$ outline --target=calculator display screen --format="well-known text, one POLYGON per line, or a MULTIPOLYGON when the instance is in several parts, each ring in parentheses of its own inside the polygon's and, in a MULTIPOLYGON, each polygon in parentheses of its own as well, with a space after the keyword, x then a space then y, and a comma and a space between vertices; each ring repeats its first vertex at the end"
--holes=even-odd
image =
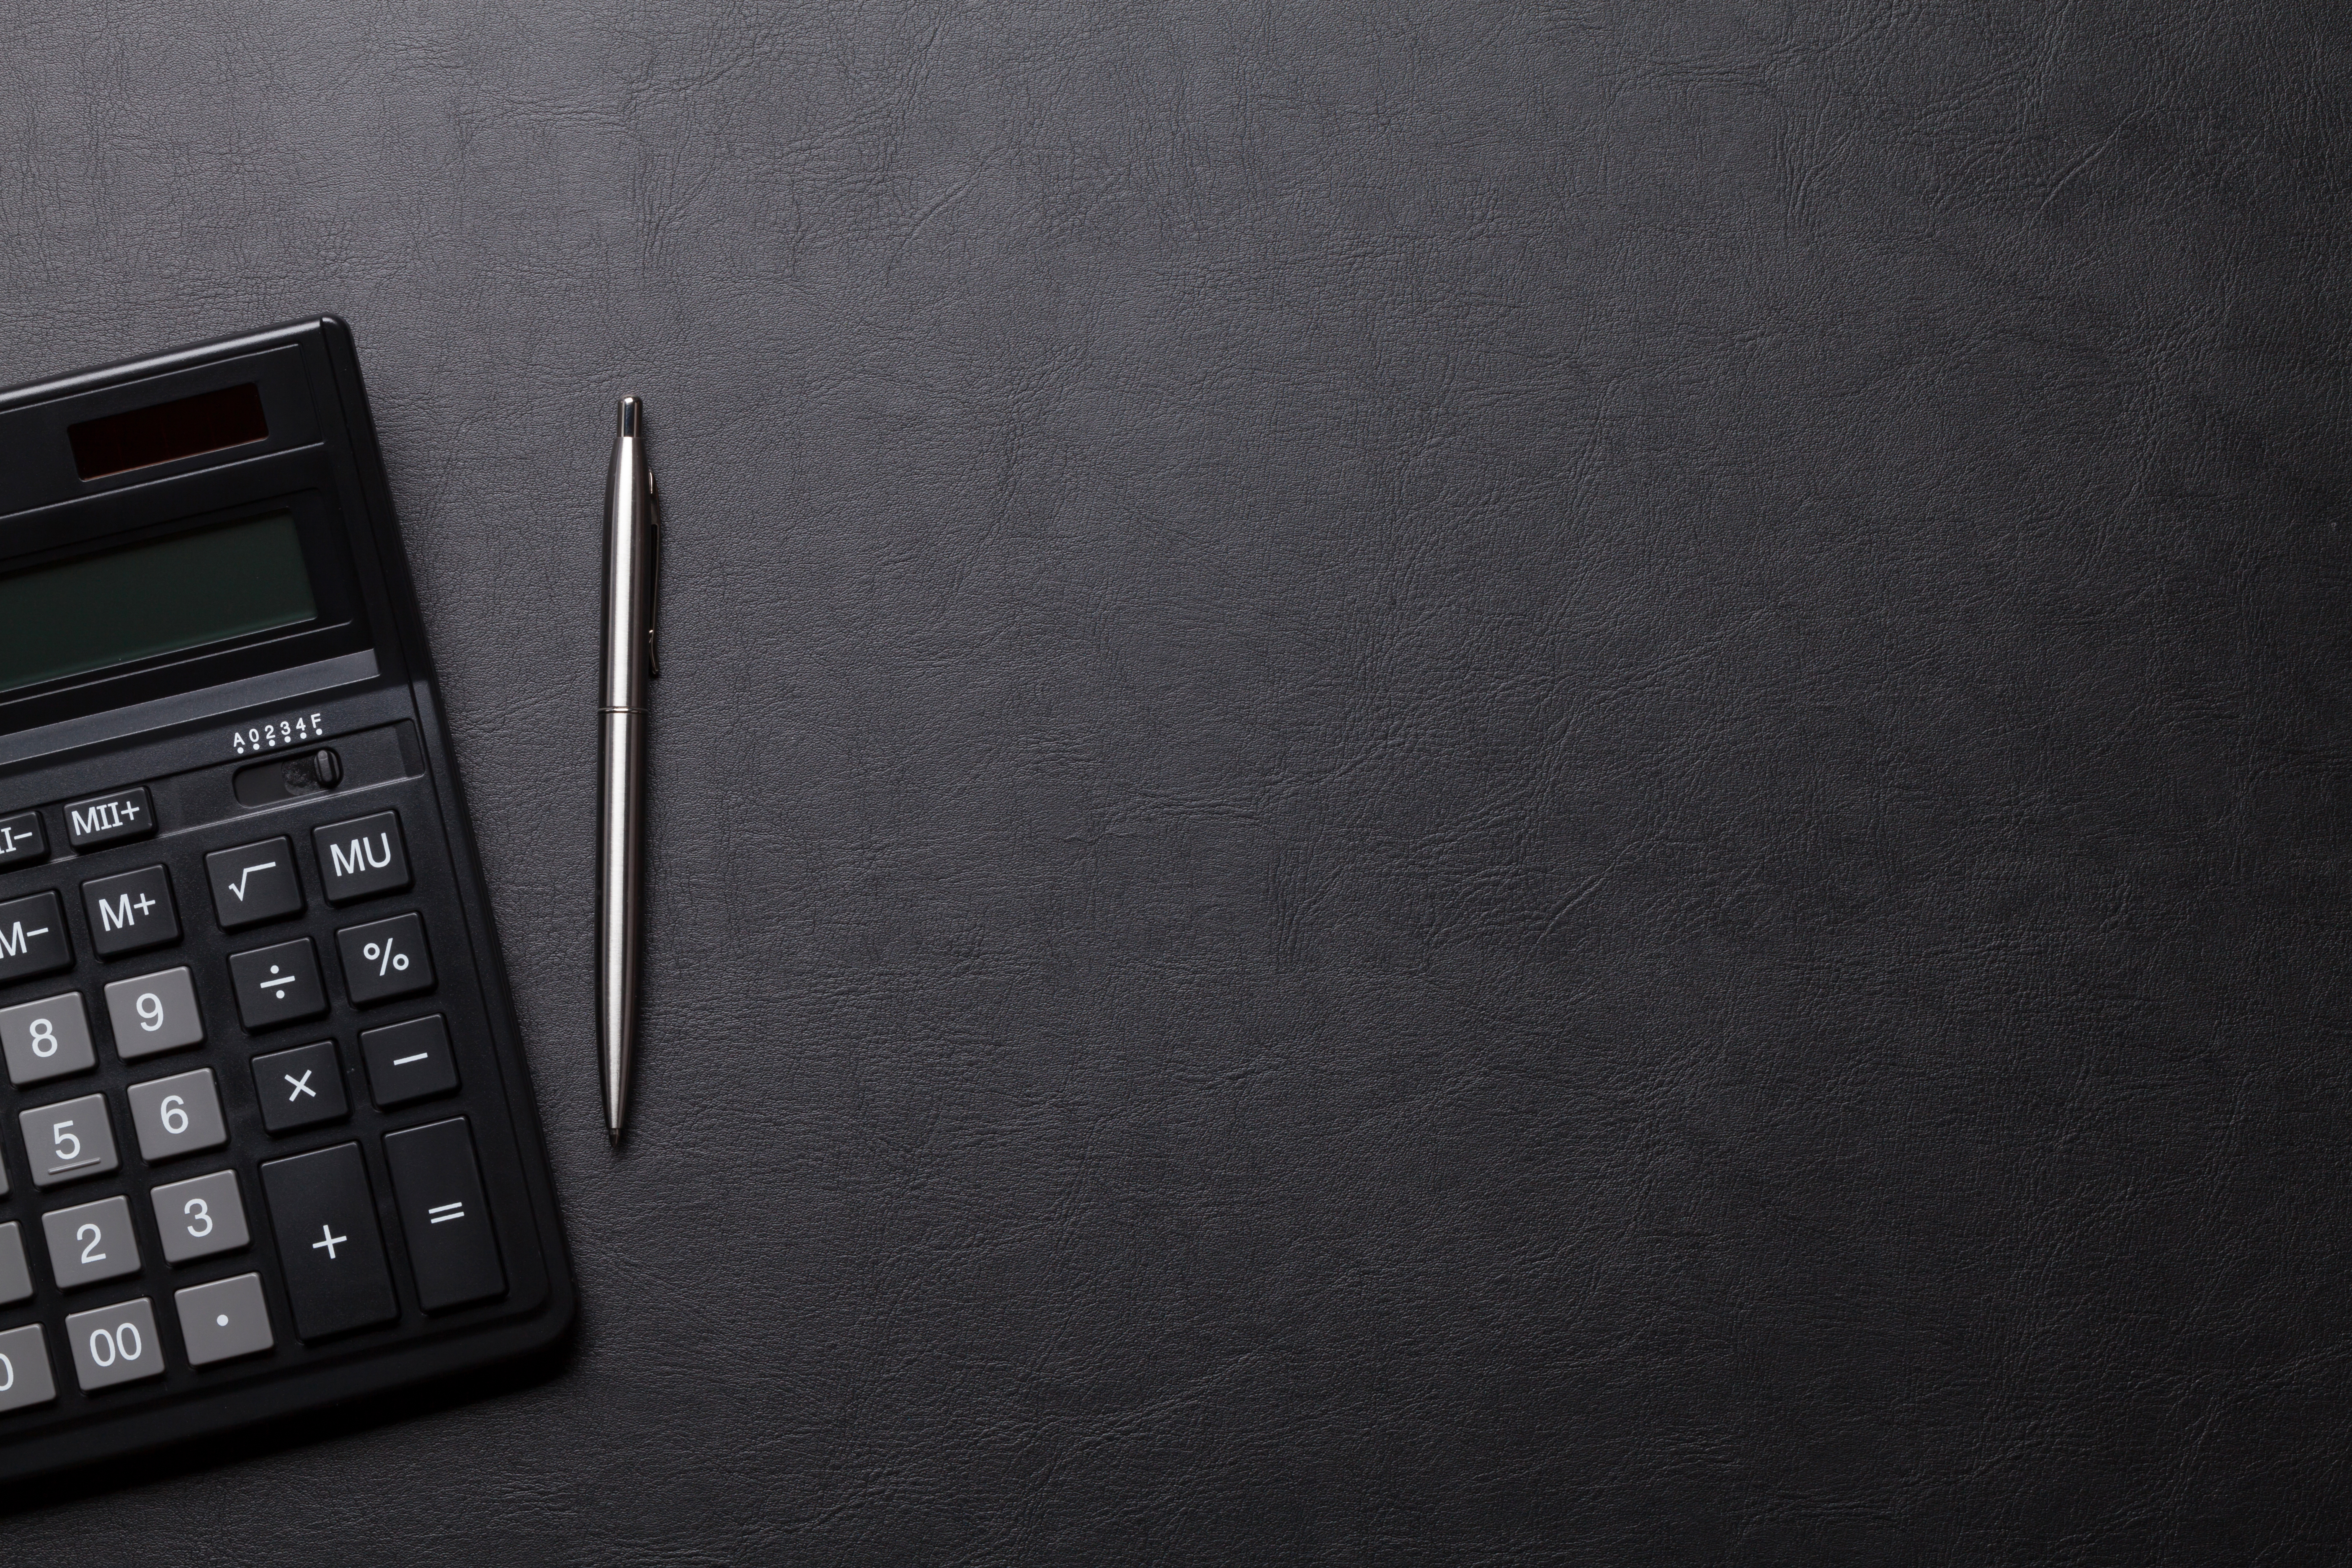
POLYGON ((182 533, 0 577, 0 692, 313 620, 318 611, 297 527, 291 513, 282 512, 182 533))

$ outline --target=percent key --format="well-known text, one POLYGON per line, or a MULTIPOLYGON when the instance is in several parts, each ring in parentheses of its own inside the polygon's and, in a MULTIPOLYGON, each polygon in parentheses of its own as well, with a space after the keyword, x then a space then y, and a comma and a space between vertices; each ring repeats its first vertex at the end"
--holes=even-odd
POLYGON ((338 931, 337 942, 348 991, 354 1003, 364 1005, 432 990, 436 980, 421 915, 414 912, 338 931))

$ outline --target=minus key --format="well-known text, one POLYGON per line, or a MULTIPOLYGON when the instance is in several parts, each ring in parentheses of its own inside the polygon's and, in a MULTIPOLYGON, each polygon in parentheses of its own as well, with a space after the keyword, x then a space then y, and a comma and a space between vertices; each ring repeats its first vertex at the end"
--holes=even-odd
POLYGON ((437 1014, 362 1032, 359 1037, 372 1096, 378 1108, 388 1109, 452 1093, 459 1084, 445 1016, 437 1014))

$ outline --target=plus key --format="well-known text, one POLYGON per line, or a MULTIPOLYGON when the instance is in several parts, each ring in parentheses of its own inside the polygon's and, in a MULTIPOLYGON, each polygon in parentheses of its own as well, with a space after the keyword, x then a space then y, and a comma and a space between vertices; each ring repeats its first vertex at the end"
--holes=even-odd
POLYGON ((261 1164, 260 1173, 298 1335, 308 1342, 393 1321, 398 1311, 376 1218, 375 1205, 359 1144, 347 1143, 261 1164))

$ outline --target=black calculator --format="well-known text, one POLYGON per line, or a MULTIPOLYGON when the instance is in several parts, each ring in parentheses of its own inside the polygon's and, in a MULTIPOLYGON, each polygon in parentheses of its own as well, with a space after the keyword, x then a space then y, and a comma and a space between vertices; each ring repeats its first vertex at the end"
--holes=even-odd
POLYGON ((350 331, 329 317, 0 394, 0 1482, 278 1416, 534 1351, 565 1333, 574 1299, 530 1081, 350 331))

